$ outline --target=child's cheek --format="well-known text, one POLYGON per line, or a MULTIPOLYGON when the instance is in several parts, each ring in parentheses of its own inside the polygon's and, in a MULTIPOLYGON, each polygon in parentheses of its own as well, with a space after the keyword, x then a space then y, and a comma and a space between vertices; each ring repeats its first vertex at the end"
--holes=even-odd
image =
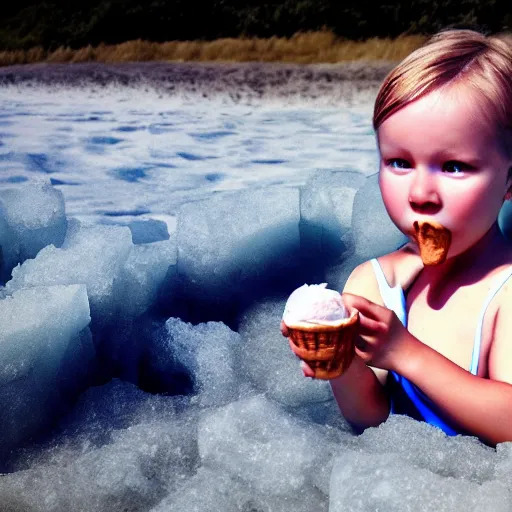
POLYGON ((479 241, 488 231, 491 228, 497 217, 496 208, 488 194, 483 194, 473 198, 469 192, 465 196, 461 194, 445 205, 443 209, 443 216, 445 223, 452 231, 452 247, 448 256, 458 255, 471 247, 479 241))
POLYGON ((410 218, 410 207, 408 199, 407 187, 403 186, 403 183, 397 182, 397 179, 383 173, 379 180, 382 198, 386 209, 393 222, 401 229, 408 229, 412 228, 412 221, 410 218))

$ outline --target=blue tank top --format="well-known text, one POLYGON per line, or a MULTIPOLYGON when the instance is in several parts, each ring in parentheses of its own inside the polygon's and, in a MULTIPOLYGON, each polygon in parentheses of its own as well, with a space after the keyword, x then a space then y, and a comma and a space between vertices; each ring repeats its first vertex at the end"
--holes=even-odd
MULTIPOLYGON (((418 420, 427 422, 443 430, 446 434, 451 436, 466 433, 450 423, 448 419, 444 417, 442 411, 416 386, 406 378, 390 370, 388 374, 387 386, 389 390, 391 402, 391 412, 395 414, 405 414, 418 420)), ((407 327, 406 299, 401 286, 390 287, 386 279, 378 260, 374 258, 371 262, 375 273, 382 299, 386 307, 394 311, 404 326, 407 327)), ((504 276, 495 283, 487 297, 478 320, 474 341, 470 371, 473 375, 477 375, 479 362, 482 330, 485 313, 489 304, 499 290, 512 274, 512 267, 505 272, 504 276)))

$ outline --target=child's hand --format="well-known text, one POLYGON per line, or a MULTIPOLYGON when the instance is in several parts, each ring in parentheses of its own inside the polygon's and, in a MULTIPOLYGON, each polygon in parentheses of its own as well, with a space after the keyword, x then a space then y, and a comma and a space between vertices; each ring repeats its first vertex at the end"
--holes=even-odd
MULTIPOLYGON (((302 370, 305 377, 314 377, 314 372, 304 360, 301 360, 300 366, 302 370)), ((285 337, 289 337, 289 333, 288 328, 285 323, 281 320, 280 328, 281 332, 285 337)), ((289 340, 289 344, 292 351, 298 356, 296 352, 296 348, 297 348, 291 340, 289 340)))
POLYGON ((362 296, 345 293, 342 296, 345 304, 358 310, 359 316, 358 335, 356 339, 356 353, 367 364, 379 368, 396 371, 404 355, 407 345, 412 338, 410 334, 400 321, 394 311, 370 301, 362 296))

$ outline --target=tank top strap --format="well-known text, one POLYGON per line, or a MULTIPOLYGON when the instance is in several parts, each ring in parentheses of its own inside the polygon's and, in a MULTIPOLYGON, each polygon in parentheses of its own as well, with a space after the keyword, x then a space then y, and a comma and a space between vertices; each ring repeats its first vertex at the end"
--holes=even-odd
POLYGON ((497 281, 491 289, 484 303, 478 322, 476 330, 471 363, 470 368, 470 373, 477 376, 480 356, 481 342, 484 318, 487 309, 491 301, 502 287, 505 284, 512 274, 512 266, 506 270, 501 278, 497 280, 497 281))
POLYGON ((373 257, 370 261, 373 267, 380 291, 384 301, 384 295, 386 295, 388 289, 390 289, 389 285, 382 269, 377 259, 373 257))
POLYGON ((373 257, 370 261, 374 270, 382 300, 387 308, 393 310, 399 319, 405 327, 407 326, 406 301, 403 291, 400 285, 395 285, 395 287, 390 287, 383 271, 377 259, 373 257))

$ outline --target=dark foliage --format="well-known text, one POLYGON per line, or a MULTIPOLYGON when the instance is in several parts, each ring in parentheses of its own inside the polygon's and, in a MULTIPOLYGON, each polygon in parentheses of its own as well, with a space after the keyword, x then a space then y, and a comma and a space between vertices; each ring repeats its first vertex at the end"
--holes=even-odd
POLYGON ((46 0, 42 2, 33 0, 19 0, 6 3, 0 16, 0 49, 27 49, 38 45, 50 50, 60 46, 75 48, 102 43, 111 44, 137 39, 160 42, 174 40, 210 40, 221 37, 256 36, 260 37, 289 36, 299 31, 327 29, 344 38, 358 40, 374 37, 396 37, 401 34, 430 34, 447 27, 474 28, 490 33, 512 29, 512 3, 508 0, 403 0, 378 2, 372 0, 145 0, 46 0))

